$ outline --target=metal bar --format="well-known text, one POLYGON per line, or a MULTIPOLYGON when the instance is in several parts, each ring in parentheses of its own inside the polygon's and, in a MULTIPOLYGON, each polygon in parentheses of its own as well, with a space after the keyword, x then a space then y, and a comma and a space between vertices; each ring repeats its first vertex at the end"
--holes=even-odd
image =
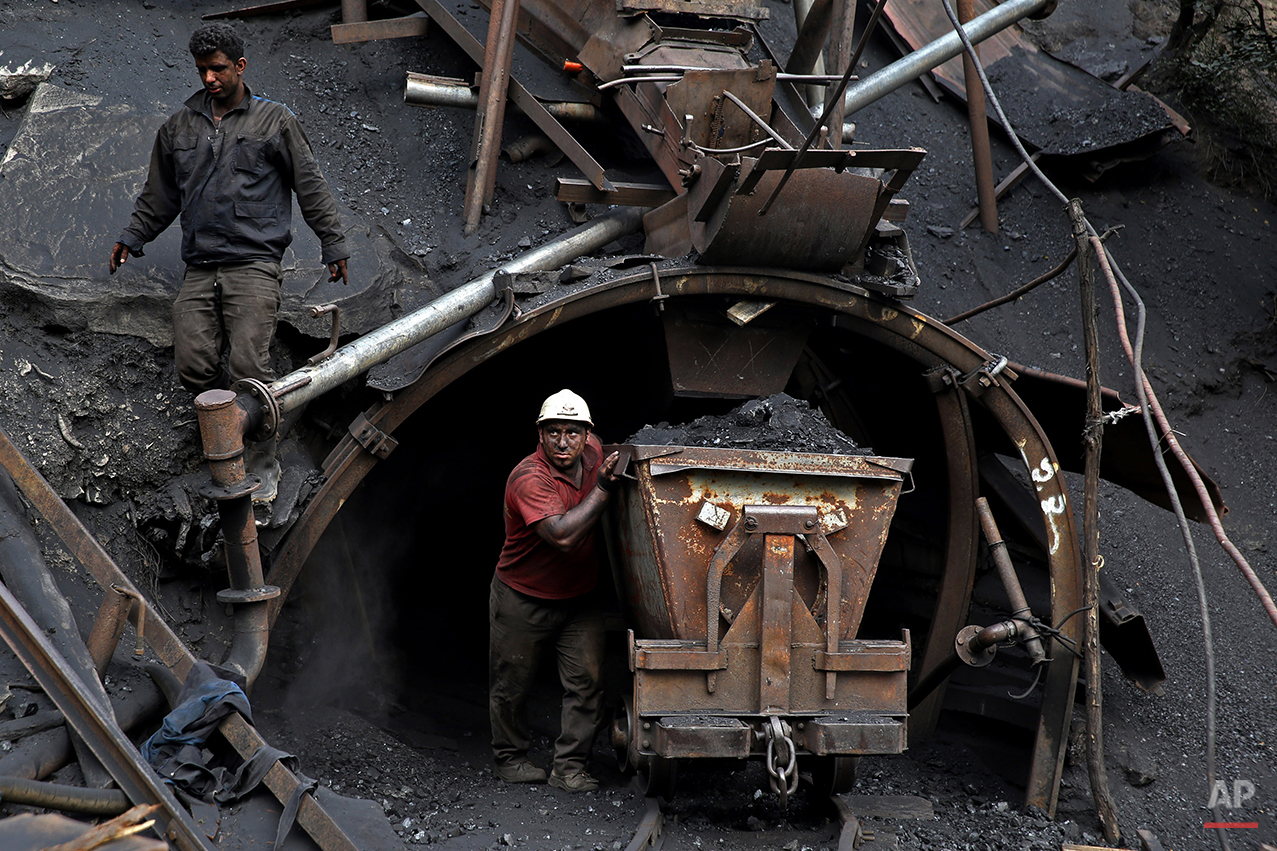
MULTIPOLYGON (((998 231, 998 218, 984 90, 972 58, 964 50, 963 63, 973 161, 982 230, 995 235, 998 231)), ((963 25, 969 23, 974 16, 974 0, 957 0, 957 15, 963 25)), ((975 48, 978 57, 979 48, 975 48)))
POLYGON ((505 106, 515 41, 515 26, 519 10, 519 0, 491 0, 490 18, 483 58, 481 62, 482 73, 472 152, 464 205, 464 234, 471 235, 477 229, 483 210, 491 204, 495 186, 495 174, 501 145, 505 106))
MULTIPOLYGON (((544 133, 548 136, 597 188, 606 191, 612 191, 613 187, 606 177, 602 166, 567 131, 519 82, 516 77, 510 76, 508 98, 544 133)), ((416 0, 431 19, 441 27, 450 38, 477 63, 482 63, 484 48, 473 35, 461 25, 451 13, 436 0, 416 0)))
POLYGON ((141 757, 125 734, 113 723, 104 718, 94 698, 6 586, 0 583, 0 629, 6 642, 46 693, 132 801, 159 804, 163 809, 165 826, 164 836, 177 844, 182 851, 212 851, 200 831, 160 778, 141 757))
POLYGON ((280 0, 276 2, 272 2, 254 6, 202 15, 200 20, 212 20, 235 17, 248 17, 275 13, 318 5, 329 0, 280 0))
MULTIPOLYGON (((795 0, 793 4, 793 11, 796 28, 798 32, 802 31, 814 0, 795 0)), ((804 85, 805 103, 809 108, 823 105, 825 90, 821 85, 804 85)), ((814 64, 810 70, 818 74, 824 74, 827 70, 824 55, 817 54, 814 64)))
MULTIPOLYGON (((834 0, 829 36, 828 55, 830 67, 838 69, 848 68, 854 76, 854 67, 851 63, 851 57, 854 51, 853 47, 856 0, 834 0)), ((827 125, 829 129, 828 145, 834 149, 842 149, 845 131, 844 124, 844 110, 841 98, 834 98, 829 111, 827 125)), ((822 116, 824 111, 822 100, 822 116)))
MULTIPOLYGON (((68 550, 89 572, 105 590, 117 585, 139 595, 137 589, 40 474, 16 448, 6 433, 0 428, 0 463, 8 472, 23 493, 50 525, 68 550)), ((184 679, 195 661, 195 657, 152 606, 146 606, 146 643, 179 679, 184 679)), ((324 851, 358 851, 327 812, 315 801, 313 808, 304 801, 298 819, 324 851), (302 811, 312 811, 309 821, 301 821, 302 811)), ((238 718, 251 733, 248 738, 239 743, 227 737, 241 757, 247 759, 267 743, 235 713, 222 723, 224 729, 238 718)), ((276 796, 285 805, 296 787, 295 783, 276 796)))
POLYGON ((341 0, 341 9, 343 22, 348 23, 356 23, 368 21, 367 0, 341 0))
MULTIPOLYGON (((1001 200, 1011 188, 1015 186, 1030 171, 1027 163, 1022 162, 1015 168, 1011 170, 1005 178, 996 185, 994 192, 994 200, 1001 200)), ((978 206, 964 216, 959 225, 959 230, 964 229, 980 216, 980 207, 978 206)), ((1039 151, 1032 154, 1030 158, 1036 164, 1041 158, 1043 154, 1039 151)))
MULTIPOLYGON (((405 104, 426 107, 454 107, 474 110, 478 107, 479 97, 473 86, 466 81, 412 72, 407 72, 404 99, 405 104)), ((606 117, 591 103, 568 101, 564 102, 548 101, 542 104, 548 113, 558 121, 604 122, 606 117)))
POLYGON ((330 29, 333 44, 360 43, 377 40, 428 35, 429 19, 423 12, 397 18, 373 21, 351 22, 332 25, 330 29))
MULTIPOLYGON (((821 53, 829 32, 833 16, 834 0, 811 0, 808 8, 798 21, 799 29, 788 61, 784 69, 787 73, 804 75, 812 73, 821 57, 821 53)), ((799 18, 800 6, 795 2, 795 17, 799 18)), ((834 63, 833 67, 840 67, 834 63)))
MULTIPOLYGON (((953 651, 953 639, 967 618, 976 571, 978 524, 974 502, 979 497, 979 480, 973 429, 964 391, 958 386, 955 373, 949 367, 940 367, 934 374, 938 381, 936 400, 947 466, 949 516, 946 536, 944 569, 918 671, 918 684, 928 681, 942 668, 953 651)), ((935 729, 943 701, 944 688, 941 682, 933 694, 910 709, 909 736, 915 741, 928 737, 935 729)))
POLYGON ((658 799, 654 797, 646 797, 644 802, 645 810, 644 814, 632 840, 626 847, 625 851, 658 851, 663 845, 664 836, 663 832, 664 822, 658 799))
POLYGON ((379 363, 483 309, 497 296, 492 282, 498 272, 521 272, 556 268, 584 254, 595 250, 638 227, 641 222, 641 210, 634 208, 618 208, 582 227, 518 257, 425 305, 412 313, 373 331, 343 347, 318 365, 304 367, 271 383, 269 390, 278 397, 280 413, 286 413, 327 392, 379 363), (309 377, 309 382, 281 396, 280 389, 295 385, 302 377, 309 377))
MULTIPOLYGON (((963 47, 957 32, 950 32, 864 79, 846 91, 844 102, 846 115, 850 115, 867 105, 883 97, 963 52, 963 47)), ((973 43, 978 43, 1003 30, 1025 17, 1038 13, 1048 6, 1054 0, 1007 0, 974 20, 962 29, 973 43)))
POLYGON ((1027 623, 1032 613, 999 530, 986 499, 981 497, 975 501, 980 522, 1003 587, 1011 604, 1011 614, 1014 619, 1025 622, 1026 627, 1021 637, 1035 665, 1046 661, 1046 654, 1039 636, 1027 623))
MULTIPOLYGON (((361 851, 311 794, 303 794, 297 812, 296 821, 324 851, 361 851)), ((237 712, 222 721, 219 730, 230 744, 245 758, 265 744, 259 733, 237 712)), ((263 778, 263 783, 281 803, 288 801, 299 784, 297 776, 277 760, 263 778)))
POLYGON ((556 200, 567 203, 585 203, 651 207, 658 207, 674 199, 678 193, 666 186, 654 184, 626 183, 616 182, 614 192, 602 192, 587 181, 569 178, 556 178, 555 189, 556 200))
POLYGON ((99 676, 104 675, 111 658, 127 623, 128 615, 133 599, 124 592, 107 587, 99 611, 86 644, 99 676))
POLYGON ((766 534, 764 542, 764 560, 762 574, 762 595, 760 641, 759 713, 767 715, 787 713, 789 709, 789 677, 791 650, 793 595, 793 565, 795 550, 795 539, 793 535, 781 534, 766 534))

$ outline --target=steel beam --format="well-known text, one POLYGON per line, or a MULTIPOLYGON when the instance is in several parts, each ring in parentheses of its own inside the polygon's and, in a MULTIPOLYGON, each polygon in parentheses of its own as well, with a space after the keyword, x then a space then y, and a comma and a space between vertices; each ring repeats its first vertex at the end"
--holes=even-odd
MULTIPOLYGON (((845 114, 849 115, 892 92, 963 52, 964 48, 957 32, 950 32, 864 79, 848 89, 844 97, 845 114)), ((1052 4, 1053 0, 1007 0, 974 20, 962 29, 973 43, 979 43, 1024 18, 1041 12, 1052 4)))
POLYGON ((30 616, 5 585, 0 584, 0 629, 7 644, 66 718, 69 725, 78 733, 133 803, 160 804, 164 825, 163 836, 176 844, 181 851, 212 851, 200 830, 161 779, 144 760, 128 738, 118 726, 104 717, 94 697, 62 656, 56 651, 30 616))
POLYGON ((501 144, 505 106, 515 41, 515 26, 519 10, 519 0, 491 0, 491 14, 481 67, 483 71, 475 124, 473 149, 469 167, 463 214, 464 231, 467 235, 475 233, 484 209, 491 204, 495 186, 495 176, 501 144))
MULTIPOLYGON (((512 76, 509 80, 508 96, 511 101, 544 133, 554 142, 569 160, 600 190, 612 191, 613 187, 606 177, 603 168, 516 78, 512 76)), ((436 0, 417 0, 428 16, 444 30, 452 40, 478 64, 483 62, 484 48, 474 36, 460 24, 452 14, 436 0)))

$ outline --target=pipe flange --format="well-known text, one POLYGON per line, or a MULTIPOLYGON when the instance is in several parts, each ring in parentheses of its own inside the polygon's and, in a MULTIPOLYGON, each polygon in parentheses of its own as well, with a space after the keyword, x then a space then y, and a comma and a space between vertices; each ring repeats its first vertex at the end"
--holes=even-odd
POLYGON ((238 484, 224 487, 218 485, 210 479, 197 484, 197 492, 205 498, 216 501, 225 501, 248 496, 261 488, 262 480, 256 475, 246 474, 242 482, 238 484))
POLYGON ((955 639, 954 649, 961 660, 968 666, 979 668, 984 667, 992 662, 996 654, 996 645, 981 647, 974 639, 981 631, 981 627, 974 625, 969 625, 960 630, 955 639))
POLYGON ((280 596, 281 590, 278 586, 264 585, 255 588, 241 589, 229 588, 218 592, 215 597, 219 603, 228 604, 242 604, 262 602, 273 599, 280 596))
POLYGON ((254 441, 262 441, 276 434, 281 416, 278 402, 265 383, 256 379, 246 378, 238 381, 231 387, 234 392, 250 396, 260 404, 261 416, 255 428, 250 432, 245 434, 246 439, 254 441))

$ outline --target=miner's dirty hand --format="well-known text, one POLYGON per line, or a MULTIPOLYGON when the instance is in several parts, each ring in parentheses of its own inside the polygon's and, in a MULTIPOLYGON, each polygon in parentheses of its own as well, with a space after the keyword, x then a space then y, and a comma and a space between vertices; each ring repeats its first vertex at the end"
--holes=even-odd
POLYGON ((339 277, 344 285, 348 284, 347 263, 347 259, 342 259, 328 265, 328 269, 330 273, 329 282, 335 282, 339 277))
POLYGON ((120 266, 124 264, 130 255, 130 249, 124 244, 116 242, 112 250, 109 265, 110 274, 114 274, 120 266))
POLYGON ((598 475, 599 479, 605 479, 610 485, 620 481, 620 477, 613 474, 619 459, 619 452, 614 451, 605 459, 600 467, 598 475))

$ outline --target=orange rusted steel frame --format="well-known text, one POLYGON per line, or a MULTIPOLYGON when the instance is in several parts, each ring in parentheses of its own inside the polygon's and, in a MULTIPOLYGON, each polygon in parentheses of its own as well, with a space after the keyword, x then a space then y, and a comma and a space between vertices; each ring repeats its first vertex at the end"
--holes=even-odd
MULTIPOLYGON (((41 475, 17 449, 6 434, 0 429, 0 463, 9 473, 21 491, 50 525, 71 554, 85 567, 101 587, 108 589, 116 585, 141 596, 137 589, 41 475)), ((196 659, 152 605, 145 612, 146 642, 178 679, 184 680, 196 659)), ((296 820, 324 851, 358 851, 355 845, 317 801, 310 795, 303 795, 296 820)), ((219 729, 244 760, 266 744, 258 732, 236 712, 224 719, 219 729)), ((299 784, 297 776, 277 761, 268 772, 263 781, 282 804, 287 804, 299 784)))
MULTIPOLYGON (((837 314, 837 327, 878 340, 929 367, 949 365, 963 375, 982 366, 990 356, 956 332, 906 306, 847 285, 835 285, 822 276, 783 270, 699 267, 662 271, 663 288, 673 297, 714 294, 777 298, 822 307, 837 314)), ((378 402, 366 412, 367 420, 389 434, 439 391, 512 344, 547 329, 612 307, 651 300, 651 274, 645 271, 570 294, 529 311, 502 330, 453 351, 391 401, 378 402)), ((1053 453, 1040 425, 1014 392, 1004 372, 976 400, 1020 447, 1022 460, 1033 478, 1047 531, 1053 622, 1080 606, 1080 561, 1066 487, 1053 453)), ((349 435, 335 447, 323 464, 326 480, 278 551, 268 580, 287 592, 331 519, 378 460, 349 435)), ((1057 648, 1047 672, 1037 733, 1026 793, 1026 803, 1054 814, 1071 718, 1072 697, 1077 671, 1077 660, 1063 648, 1057 648)), ((1080 640, 1080 626, 1075 618, 1062 626, 1065 637, 1080 640)), ((277 616, 282 600, 271 601, 272 619, 277 616)))
POLYGON ((470 235, 476 230, 484 208, 491 204, 495 186, 495 176, 501 144, 506 99, 515 42, 515 26, 519 11, 519 0, 492 0, 489 25, 482 63, 482 76, 475 125, 475 134, 464 204, 464 231, 470 235))
MULTIPOLYGON (((974 63, 969 55, 963 52, 963 63, 973 161, 977 190, 979 214, 983 230, 996 234, 998 230, 998 218, 984 90, 974 63)), ((975 0, 957 0, 957 13, 959 20, 964 26, 975 17, 975 0)), ((977 56, 980 49, 976 46, 977 56)))
MULTIPOLYGON (((927 640, 918 666, 915 687, 939 675, 953 653, 952 639, 966 621, 976 574, 978 522, 974 503, 979 494, 979 478, 971 416, 965 392, 958 383, 959 376, 950 366, 936 368, 926 375, 935 391, 947 466, 949 513, 943 578, 936 599, 927 640)), ((927 691, 916 707, 910 707, 910 738, 922 739, 934 732, 943 701, 944 683, 942 679, 935 688, 927 691)))

